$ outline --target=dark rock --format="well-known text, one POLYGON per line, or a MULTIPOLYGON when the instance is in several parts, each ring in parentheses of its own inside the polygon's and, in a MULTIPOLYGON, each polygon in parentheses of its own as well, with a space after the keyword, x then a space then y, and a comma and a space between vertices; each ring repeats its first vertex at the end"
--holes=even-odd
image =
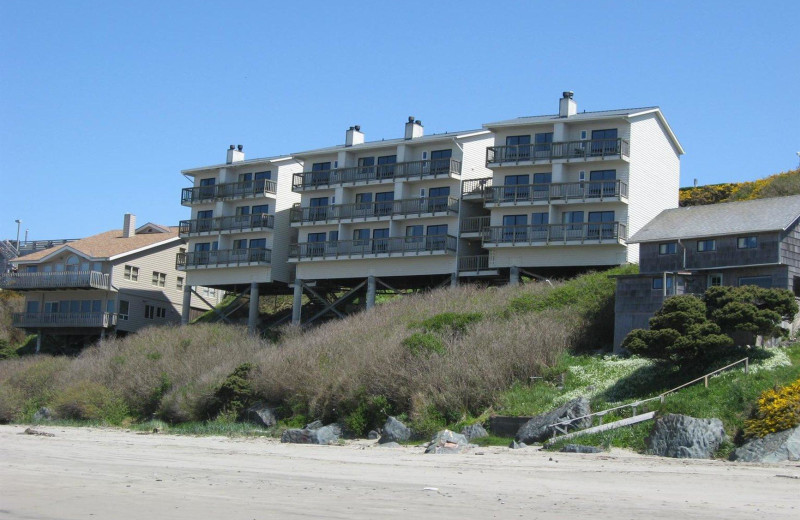
POLYGON ((388 448, 399 448, 402 446, 396 442, 387 442, 385 443, 379 443, 378 445, 379 447, 388 448))
POLYGON ((668 414, 662 417, 658 417, 646 442, 649 453, 660 456, 679 458, 711 458, 723 441, 727 438, 722 423, 719 419, 701 419, 679 414, 668 414))
POLYGON ((51 410, 46 407, 41 407, 34 413, 33 418, 33 422, 40 422, 49 421, 53 419, 53 415, 51 410))
MULTIPOLYGON (((515 437, 516 441, 528 444, 538 442, 542 442, 553 436, 554 430, 549 426, 555 423, 569 419, 573 419, 587 415, 591 413, 589 400, 584 397, 580 397, 571 401, 552 411, 533 417, 520 428, 515 437)), ((581 429, 591 426, 591 418, 585 418, 573 422, 564 429, 568 430, 581 429)))
POLYGON ((574 444, 567 444, 559 451, 569 453, 602 453, 604 450, 598 447, 574 444))
POLYGON ((412 435, 412 430, 394 417, 389 417, 386 422, 383 428, 383 432, 379 440, 381 444, 389 442, 404 442, 409 440, 412 435))
POLYGON ((461 434, 465 436, 468 441, 479 438, 486 437, 488 436, 488 434, 481 424, 476 423, 465 427, 462 429, 461 434))
POLYGON ((380 434, 379 432, 375 430, 371 430, 367 435, 367 438, 371 440, 376 440, 380 438, 380 434))
POLYGON ((304 428, 310 430, 315 430, 323 427, 324 425, 321 420, 316 420, 304 426, 306 427, 304 428))
POLYGON ((517 442, 516 440, 512 440, 512 441, 509 446, 510 449, 519 449, 527 447, 527 445, 523 442, 517 442))
POLYGON ((472 446, 464 435, 453 432, 449 430, 444 430, 437 433, 433 438, 431 442, 427 447, 425 453, 428 454, 446 454, 459 453, 468 447, 472 446))
POLYGON ((33 428, 26 428, 22 434, 31 435, 49 437, 54 437, 55 435, 51 433, 44 432, 32 429, 33 428))
POLYGON ((800 460, 800 427, 786 430, 768 435, 762 438, 757 438, 748 442, 741 447, 735 450, 730 459, 745 462, 774 463, 785 461, 796 461, 800 460))
POLYGON ((265 428, 273 428, 277 423, 277 419, 274 408, 263 402, 259 402, 243 411, 241 419, 244 421, 252 423, 265 428))
POLYGON ((325 445, 334 443, 338 441, 341 434, 341 430, 339 426, 335 424, 321 427, 317 429, 289 429, 283 432, 281 436, 281 442, 285 443, 310 444, 325 445))

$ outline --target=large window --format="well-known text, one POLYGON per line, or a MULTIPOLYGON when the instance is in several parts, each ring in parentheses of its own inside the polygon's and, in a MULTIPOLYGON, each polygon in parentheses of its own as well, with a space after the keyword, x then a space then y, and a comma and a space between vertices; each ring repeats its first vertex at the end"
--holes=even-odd
POLYGON ((510 136, 506 137, 506 146, 504 160, 526 160, 530 158, 530 153, 531 135, 519 135, 517 136, 510 136))
POLYGON ((311 177, 313 183, 318 184, 326 184, 330 182, 330 178, 331 162, 321 162, 319 163, 314 163, 312 166, 312 173, 311 177))
MULTIPOLYGON (((663 290, 664 284, 663 286, 664 277, 656 277, 652 279, 652 289, 657 290, 663 290)), ((666 279, 667 288, 667 292, 670 293, 673 287, 673 278, 668 276, 666 279)))
POLYGON ((697 240, 697 252, 708 252, 716 250, 716 241, 713 239, 706 240, 697 240))
POLYGON ((392 212, 394 196, 394 191, 389 191, 387 192, 379 192, 375 194, 375 213, 378 215, 390 215, 392 212))
POLYGON ((505 175, 504 182, 502 201, 528 200, 530 196, 530 176, 526 174, 520 175, 505 175))
POLYGON ((139 268, 129 265, 125 265, 124 268, 123 278, 127 280, 134 281, 134 282, 138 281, 139 272, 139 268))
POLYGON ((668 243, 663 243, 659 244, 659 254, 664 255, 677 254, 677 242, 670 242, 668 243))
POLYGON ((752 285, 764 288, 772 288, 772 276, 757 276, 755 277, 740 277, 738 281, 739 282, 739 286, 752 285))
POLYGON ((373 230, 373 241, 372 245, 374 253, 382 253, 388 251, 389 237, 389 228, 381 228, 373 230))
POLYGON ((412 225, 406 227, 406 243, 417 243, 422 242, 423 232, 423 225, 412 225))
POLYGON ((503 242, 510 242, 519 240, 523 240, 526 238, 527 228, 527 217, 526 213, 521 215, 507 215, 503 216, 503 242))
POLYGON ((329 197, 318 197, 316 198, 311 198, 309 203, 310 207, 309 214, 311 220, 326 220, 328 216, 329 197))
POLYGON ((315 233, 309 233, 307 237, 307 250, 309 256, 320 256, 324 254, 325 245, 326 239, 326 232, 317 232, 315 233))
POLYGON ((396 155, 390 155, 388 156, 381 156, 377 158, 377 176, 380 178, 388 178, 393 177, 395 169, 395 165, 397 161, 396 155))
POLYGON ((433 187, 429 189, 428 197, 429 196, 427 211, 430 212, 446 211, 448 204, 448 198, 450 194, 450 187, 433 187))
POLYGON ((553 140, 553 132, 547 132, 545 133, 535 133, 535 143, 534 152, 536 158, 549 158, 553 140))
POLYGON ((756 236, 748 236, 746 237, 739 237, 737 240, 737 245, 739 249, 746 249, 757 248, 758 243, 756 236))
POLYGON ((452 151, 450 148, 445 150, 436 150, 431 152, 431 165, 430 170, 432 174, 443 174, 449 173, 450 167, 450 160, 452 155, 452 151))
POLYGON ((550 185, 552 181, 552 172, 547 172, 543 173, 533 173, 533 191, 534 199, 540 199, 545 200, 549 198, 550 185))
POLYGON ((611 155, 619 153, 618 140, 617 142, 618 134, 617 129, 603 129, 599 130, 593 130, 592 132, 591 155, 611 155))
POLYGON ((597 197, 600 196, 606 197, 616 195, 616 170, 612 169, 608 170, 596 170, 590 172, 590 182, 588 195, 597 197))
POLYGON ((363 157, 358 159, 358 177, 364 179, 372 177, 375 171, 375 157, 363 157))
POLYGON ((615 215, 614 211, 602 211, 598 212, 589 212, 588 215, 587 238, 592 238, 609 239, 614 237, 614 225, 615 215))
POLYGON ((128 320, 129 314, 129 302, 125 300, 119 300, 119 307, 118 318, 121 320, 128 320))
POLYGON ((448 230, 448 225, 428 225, 426 232, 426 249, 433 250, 441 250, 445 248, 446 242, 446 237, 448 230))
POLYGON ((354 246, 365 246, 369 245, 370 230, 365 228, 360 229, 353 229, 353 236, 354 246))

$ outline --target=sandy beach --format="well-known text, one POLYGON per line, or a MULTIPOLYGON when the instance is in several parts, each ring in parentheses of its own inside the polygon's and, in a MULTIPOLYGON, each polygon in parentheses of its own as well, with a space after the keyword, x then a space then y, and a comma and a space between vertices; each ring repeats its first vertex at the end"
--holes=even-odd
POLYGON ((36 426, 53 437, 24 435, 25 426, 0 426, 0 519, 174 519, 223 518, 227 520, 281 518, 519 518, 556 519, 584 517, 624 519, 647 518, 747 518, 800 518, 800 463, 758 465, 713 461, 676 460, 642 456, 622 451, 591 455, 540 452, 536 449, 477 448, 460 455, 425 455, 419 447, 381 448, 372 441, 354 441, 342 446, 285 445, 273 439, 172 436, 108 429, 36 426))

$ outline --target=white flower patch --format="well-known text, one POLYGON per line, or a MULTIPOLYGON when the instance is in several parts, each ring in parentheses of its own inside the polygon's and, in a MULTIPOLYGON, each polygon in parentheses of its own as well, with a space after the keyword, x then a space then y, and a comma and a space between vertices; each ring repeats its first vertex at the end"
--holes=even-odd
POLYGON ((573 382, 580 386, 557 397, 554 402, 557 406, 581 396, 591 398, 606 391, 620 380, 629 376, 641 368, 653 365, 653 361, 639 357, 621 358, 614 356, 605 356, 600 362, 596 362, 586 366, 574 366, 568 368, 569 375, 573 382))
POLYGON ((750 362, 749 367, 749 371, 752 373, 756 373, 765 370, 770 371, 780 367, 790 366, 792 364, 790 359, 784 348, 778 348, 770 349, 770 351, 773 355, 769 358, 764 360, 750 362))

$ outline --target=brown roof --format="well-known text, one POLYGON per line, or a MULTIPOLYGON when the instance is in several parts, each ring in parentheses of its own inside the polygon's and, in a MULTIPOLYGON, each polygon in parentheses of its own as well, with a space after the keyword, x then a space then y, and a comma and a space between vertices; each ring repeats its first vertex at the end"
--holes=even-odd
POLYGON ((178 237, 178 227, 163 227, 169 229, 170 233, 157 233, 137 234, 128 238, 124 238, 122 229, 108 231, 82 239, 58 246, 36 252, 17 258, 15 262, 37 261, 49 256, 57 251, 69 248, 76 250, 91 258, 101 258, 105 259, 136 250, 178 237))

